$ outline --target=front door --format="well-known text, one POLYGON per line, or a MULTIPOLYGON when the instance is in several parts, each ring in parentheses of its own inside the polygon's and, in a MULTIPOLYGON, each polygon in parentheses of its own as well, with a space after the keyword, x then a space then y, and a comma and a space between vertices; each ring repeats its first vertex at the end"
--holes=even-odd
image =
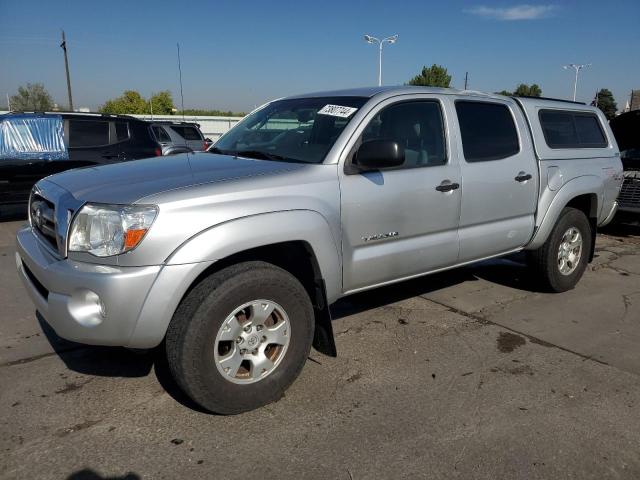
POLYGON ((456 263, 458 255, 458 241, 457 230, 460 211, 460 172, 448 140, 443 103, 436 98, 425 96, 413 96, 408 101, 404 95, 403 100, 389 99, 370 112, 356 132, 354 141, 340 173, 343 263, 343 288, 346 293, 416 275, 456 263), (355 151, 362 142, 377 139, 392 139, 405 148, 405 162, 401 167, 364 172, 350 172, 349 165, 355 151))
POLYGON ((485 101, 470 100, 466 97, 455 100, 455 108, 458 120, 461 156, 460 165, 462 172, 462 203, 459 229, 460 243, 460 262, 470 261, 514 250, 524 246, 530 239, 534 229, 538 192, 538 174, 537 161, 530 141, 525 120, 514 101, 489 100, 485 101))

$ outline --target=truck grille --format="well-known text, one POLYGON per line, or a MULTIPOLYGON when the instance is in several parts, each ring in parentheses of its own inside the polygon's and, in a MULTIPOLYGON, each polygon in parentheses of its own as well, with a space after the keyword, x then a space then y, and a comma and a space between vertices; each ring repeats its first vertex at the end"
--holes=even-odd
POLYGON ((636 176, 625 176, 621 190, 618 198, 618 202, 621 207, 633 207, 637 208, 640 207, 640 175, 636 176))
POLYGON ((54 204, 37 193, 32 194, 29 210, 31 225, 33 229, 37 232, 48 245, 52 247, 54 251, 58 251, 57 239, 56 235, 55 208, 54 204))

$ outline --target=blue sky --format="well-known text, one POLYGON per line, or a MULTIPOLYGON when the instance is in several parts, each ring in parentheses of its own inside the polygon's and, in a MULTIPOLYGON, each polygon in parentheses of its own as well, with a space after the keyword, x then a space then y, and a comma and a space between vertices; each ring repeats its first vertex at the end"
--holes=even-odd
POLYGON ((640 0, 529 2, 494 0, 475 2, 449 1, 252 1, 156 1, 136 0, 83 1, 0 0, 0 105, 5 104, 5 96, 25 82, 43 82, 58 103, 67 103, 62 51, 59 47, 60 28, 66 29, 75 105, 94 108, 128 88, 148 96, 151 92, 168 89, 179 103, 176 41, 181 45, 185 108, 194 107, 247 110, 272 98, 296 93, 377 84, 377 48, 362 40, 365 33, 380 37, 399 33, 399 41, 384 50, 383 79, 384 84, 403 84, 425 65, 443 64, 453 76, 452 86, 463 87, 465 71, 469 71, 469 88, 485 91, 512 89, 520 82, 540 84, 546 96, 568 98, 572 95, 573 75, 561 67, 568 63, 593 63, 581 75, 577 99, 590 102, 597 88, 611 88, 620 107, 624 105, 632 88, 640 89, 640 0))

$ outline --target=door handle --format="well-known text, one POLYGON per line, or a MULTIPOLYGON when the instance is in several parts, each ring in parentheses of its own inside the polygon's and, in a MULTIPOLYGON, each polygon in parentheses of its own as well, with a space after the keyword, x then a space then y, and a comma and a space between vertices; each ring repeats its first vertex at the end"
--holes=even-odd
POLYGON ((444 183, 444 182, 434 188, 440 192, 447 192, 458 189, 461 186, 457 183, 444 183))
POLYGON ((520 172, 515 178, 516 181, 519 182, 524 182, 529 180, 533 177, 532 176, 531 174, 525 174, 524 172, 520 172))

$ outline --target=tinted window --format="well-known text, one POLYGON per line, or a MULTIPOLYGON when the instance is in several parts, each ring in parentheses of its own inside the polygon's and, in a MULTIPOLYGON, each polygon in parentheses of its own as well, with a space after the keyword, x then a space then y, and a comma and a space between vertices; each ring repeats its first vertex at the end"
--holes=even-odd
POLYGON ((196 128, 192 127, 176 126, 171 126, 170 128, 177 133, 186 140, 201 140, 202 138, 199 132, 196 128))
POLYGON ((85 120, 72 120, 69 120, 69 147, 88 147, 101 146, 109 144, 109 122, 85 120))
POLYGON ((118 142, 123 141, 128 139, 129 137, 128 123, 124 122, 115 122, 116 141, 118 142))
POLYGON ((405 102, 392 105, 381 110, 367 126, 362 135, 362 141, 383 139, 392 140, 403 146, 405 150, 405 159, 404 168, 442 165, 446 164, 446 155, 443 119, 439 103, 432 101, 417 101, 415 102, 405 102))
POLYGON ((492 103, 465 101, 457 101, 455 105, 459 122, 465 159, 469 162, 475 162, 495 160, 505 158, 516 154, 520 151, 517 132, 513 118, 509 109, 504 105, 492 103))
POLYGON ((551 148, 601 148, 607 146, 607 142, 596 115, 589 113, 565 111, 553 110, 542 110, 538 113, 541 125, 547 145, 551 148))
POLYGON ((153 126, 152 129, 154 134, 156 138, 159 142, 171 142, 171 140, 169 136, 163 128, 158 126, 153 126))

